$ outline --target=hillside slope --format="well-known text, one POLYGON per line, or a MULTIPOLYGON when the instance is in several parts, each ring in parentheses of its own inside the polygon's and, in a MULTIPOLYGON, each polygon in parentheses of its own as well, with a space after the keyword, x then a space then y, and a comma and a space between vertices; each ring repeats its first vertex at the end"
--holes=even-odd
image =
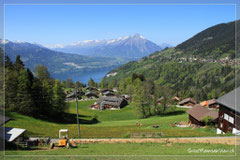
POLYGON ((231 21, 231 23, 216 25, 205 30, 196 35, 174 48, 169 48, 152 54, 137 61, 133 61, 123 65, 108 73, 116 73, 104 78, 105 82, 109 84, 117 81, 118 85, 126 78, 131 76, 134 73, 141 74, 153 81, 157 84, 163 86, 167 86, 173 89, 175 93, 184 97, 189 96, 195 96, 196 99, 215 98, 231 90, 235 87, 235 82, 240 81, 239 76, 235 77, 235 68, 237 74, 240 74, 239 69, 239 62, 235 67, 233 60, 235 53, 235 36, 234 38, 235 23, 231 21), (205 39, 210 36, 214 38, 205 39))

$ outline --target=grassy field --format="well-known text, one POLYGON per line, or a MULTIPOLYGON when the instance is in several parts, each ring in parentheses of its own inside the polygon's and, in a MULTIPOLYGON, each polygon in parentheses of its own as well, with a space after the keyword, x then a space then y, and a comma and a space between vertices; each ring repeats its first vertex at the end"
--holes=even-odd
POLYGON ((235 155, 236 149, 235 151, 235 146, 228 145, 212 144, 211 145, 207 144, 174 144, 170 145, 166 143, 131 143, 123 144, 119 143, 115 144, 99 143, 95 143, 91 144, 83 144, 79 145, 75 148, 69 149, 70 150, 63 148, 59 148, 52 150, 43 147, 39 149, 35 150, 34 149, 30 150, 12 151, 6 151, 4 155, 219 155, 235 155))
MULTIPOLYGON (((101 111, 91 110, 86 107, 95 102, 93 99, 88 101, 79 101, 80 126, 81 138, 118 138, 129 137, 129 135, 134 133, 153 132, 161 132, 163 135, 160 137, 185 137, 208 136, 216 136, 215 129, 208 128, 198 128, 194 129, 190 128, 183 128, 173 127, 169 124, 174 122, 187 121, 189 116, 185 113, 186 109, 179 109, 179 108, 165 116, 154 116, 149 118, 143 119, 139 119, 133 110, 133 106, 129 105, 124 108, 120 110, 109 110, 101 111), (153 128, 153 125, 159 125, 159 128, 153 128), (141 126, 136 126, 136 123, 141 123, 141 126), (92 119, 97 118, 97 121, 92 119)), ((8 127, 25 128, 27 131, 27 135, 32 136, 46 137, 49 136, 52 138, 58 137, 58 133, 59 129, 68 129, 69 131, 70 138, 74 138, 77 137, 77 127, 75 119, 76 117, 76 109, 75 102, 69 104, 70 106, 68 111, 71 115, 73 120, 65 123, 61 123, 51 122, 45 121, 22 115, 12 112, 6 114, 13 119, 5 125, 8 127)))

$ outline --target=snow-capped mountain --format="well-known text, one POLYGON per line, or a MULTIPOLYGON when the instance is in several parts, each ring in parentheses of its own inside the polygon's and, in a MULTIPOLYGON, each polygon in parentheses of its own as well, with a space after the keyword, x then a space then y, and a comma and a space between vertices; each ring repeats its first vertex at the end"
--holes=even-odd
POLYGON ((158 50, 158 51, 162 49, 161 47, 154 43, 148 40, 142 36, 138 34, 133 35, 135 36, 129 36, 121 37, 117 39, 103 40, 88 40, 81 42, 76 43, 69 45, 62 45, 58 44, 50 48, 57 51, 60 51, 68 53, 74 53, 82 55, 98 56, 102 56, 129 57, 133 57, 140 58, 148 55, 158 50))

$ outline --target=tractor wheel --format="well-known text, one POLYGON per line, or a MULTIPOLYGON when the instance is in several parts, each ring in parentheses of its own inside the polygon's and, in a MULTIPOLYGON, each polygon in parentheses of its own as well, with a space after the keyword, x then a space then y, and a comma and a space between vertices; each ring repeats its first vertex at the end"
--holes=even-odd
POLYGON ((55 145, 52 141, 50 144, 50 149, 54 149, 55 145))

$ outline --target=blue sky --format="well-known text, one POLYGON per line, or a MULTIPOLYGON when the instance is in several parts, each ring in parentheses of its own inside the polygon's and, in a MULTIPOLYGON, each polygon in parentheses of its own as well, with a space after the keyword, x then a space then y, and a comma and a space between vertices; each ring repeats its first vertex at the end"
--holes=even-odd
POLYGON ((5 5, 5 39, 31 42, 35 42, 46 45, 63 44, 69 44, 86 40, 98 40, 116 38, 138 33, 150 40, 158 44, 165 43, 176 45, 184 41, 201 31, 216 24, 228 22, 235 20, 235 5, 5 5))

